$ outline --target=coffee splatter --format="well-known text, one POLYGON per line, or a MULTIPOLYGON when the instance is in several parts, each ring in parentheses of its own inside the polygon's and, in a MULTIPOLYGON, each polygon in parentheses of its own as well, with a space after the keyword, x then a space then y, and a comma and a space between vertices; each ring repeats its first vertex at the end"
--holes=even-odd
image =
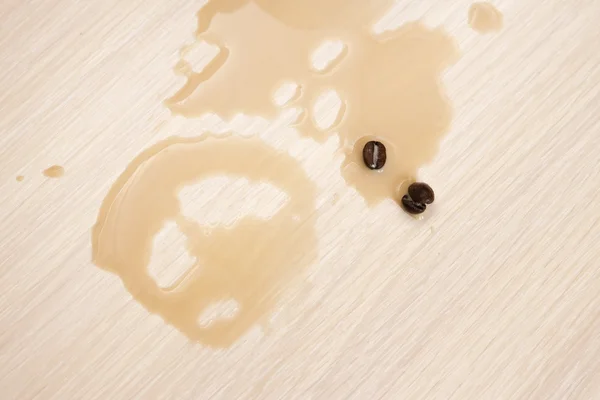
MULTIPOLYGON (((173 69, 187 81, 165 104, 173 113, 191 118, 214 113, 226 121, 241 113, 271 119, 291 109, 298 112, 295 125, 301 134, 322 143, 331 135, 338 135, 345 158, 341 173, 348 184, 356 188, 370 206, 395 196, 404 182, 412 182, 418 168, 434 158, 440 140, 449 128, 453 113, 440 82, 440 75, 460 57, 455 41, 441 28, 431 29, 417 21, 375 36, 371 28, 393 4, 395 0, 210 0, 198 13, 197 40, 181 49, 181 58, 173 69), (375 174, 363 165, 363 147, 371 139, 386 145, 386 167, 375 174), (323 125, 318 122, 314 106, 327 92, 340 101, 330 123, 323 125), (218 47, 218 54, 198 72, 188 59, 192 51, 206 43, 218 47), (336 56, 326 62, 315 62, 323 48, 336 49, 336 56), (274 96, 286 85, 291 87, 285 101, 275 101, 274 96)), ((93 231, 93 257, 95 264, 118 275, 131 295, 151 312, 156 313, 193 340, 215 347, 227 347, 270 314, 284 287, 307 266, 317 261, 318 246, 315 230, 315 188, 296 159, 276 151, 258 139, 204 137, 193 139, 172 138, 153 146, 136 158, 119 178, 104 201, 93 231), (183 212, 177 195, 185 185, 216 175, 237 176, 256 182, 265 181, 284 191, 290 199, 278 213, 267 219, 244 217, 230 227, 203 225, 183 212), (187 251, 195 263, 170 288, 160 288, 148 271, 153 239, 166 224, 175 224, 187 239, 187 251), (233 301, 237 306, 223 319, 206 326, 198 322, 201 315, 217 303, 233 301)))
POLYGON ((103 203, 93 233, 93 260, 98 266, 119 276, 127 290, 149 311, 159 315, 191 339, 215 347, 228 347, 257 323, 267 317, 278 300, 281 289, 317 259, 317 240, 315 230, 315 203, 316 189, 296 160, 287 154, 278 152, 260 140, 234 137, 219 138, 207 135, 196 139, 171 138, 152 146, 135 159, 113 186, 103 203), (244 217, 230 226, 203 225, 182 211, 178 194, 184 187, 216 175, 242 177, 255 182, 267 182, 285 192, 290 200, 277 213, 268 219, 244 217), (161 289, 149 273, 148 265, 152 255, 153 238, 170 222, 174 222, 187 240, 187 252, 195 262, 171 287, 161 289), (216 303, 234 300, 240 306, 233 317, 217 320, 208 326, 201 326, 197 320, 216 303))
POLYGON ((337 134, 344 149, 358 148, 356 152, 347 152, 342 173, 347 183, 356 188, 369 204, 376 204, 387 198, 395 198, 399 184, 415 176, 418 168, 434 158, 439 142, 450 126, 452 110, 440 83, 440 75, 459 58, 456 42, 442 28, 430 29, 419 22, 411 22, 397 29, 375 35, 370 27, 393 5, 393 0, 358 1, 276 0, 212 0, 198 14, 197 41, 183 48, 177 70, 181 73, 181 65, 185 65, 186 84, 165 103, 173 112, 191 118, 214 112, 226 120, 240 113, 274 119, 280 111, 273 98, 279 87, 291 80, 299 85, 299 94, 288 106, 303 112, 297 127, 302 134, 323 142, 330 134, 337 134), (361 146, 355 146, 362 137, 370 135, 381 138, 396 158, 383 174, 387 179, 371 180, 364 170, 361 146), (319 96, 333 88, 341 98, 343 112, 325 132, 314 123, 313 107, 319 96), (186 59, 187 53, 204 42, 219 47, 219 54, 199 73, 186 59), (334 64, 321 72, 312 65, 312 54, 325 43, 344 43, 334 64))
POLYGON ((478 2, 471 5, 468 12, 468 22, 472 29, 483 34, 500 31, 503 26, 503 15, 495 6, 487 2, 478 2))
POLYGON ((59 178, 63 176, 65 172, 64 167, 63 167, 59 165, 53 165, 42 172, 44 176, 48 177, 49 178, 59 178))

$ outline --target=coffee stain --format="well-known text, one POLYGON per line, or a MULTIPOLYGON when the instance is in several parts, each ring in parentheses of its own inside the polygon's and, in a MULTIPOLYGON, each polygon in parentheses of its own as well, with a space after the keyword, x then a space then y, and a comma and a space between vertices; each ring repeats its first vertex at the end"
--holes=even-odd
MULTIPOLYGON (((214 113, 227 122, 239 114, 273 119, 292 108, 301 116, 295 123, 299 133, 320 142, 337 133, 344 158, 341 172, 348 185, 355 187, 370 206, 387 199, 400 199, 399 193, 414 179, 418 168, 434 158, 443 135, 449 130, 453 111, 439 81, 442 73, 460 57, 455 41, 441 28, 431 29, 417 21, 375 36, 371 28, 395 2, 389 0, 211 0, 199 12, 196 42, 182 47, 174 72, 187 78, 185 83, 165 104, 174 114, 192 118, 214 113), (362 162, 362 145, 373 137, 387 145, 388 163, 381 171, 370 171, 362 162), (334 91, 342 102, 328 127, 320 129, 314 107, 321 95, 334 91), (218 47, 218 54, 198 72, 186 58, 196 49, 207 44, 218 47), (325 46, 339 47, 335 58, 317 65, 314 56, 325 46), (288 94, 279 104, 273 97, 286 84, 288 94)), ((316 261, 318 244, 315 232, 315 188, 296 159, 277 152, 258 139, 220 138, 207 135, 194 139, 172 138, 152 146, 137 157, 117 180, 104 201, 92 233, 94 263, 118 275, 135 300, 195 341, 214 347, 229 347, 253 326, 263 326, 285 286, 307 266, 316 261), (212 176, 224 174, 268 182, 286 192, 290 200, 277 214, 265 220, 246 216, 232 226, 204 226, 183 213, 176 193, 184 186, 212 176), (148 272, 154 238, 167 223, 175 223, 187 239, 187 251, 196 263, 171 287, 161 289, 148 272), (215 305, 232 300, 238 306, 225 317, 206 325, 198 320, 215 305)))
POLYGON ((295 158, 274 149, 258 139, 229 136, 224 138, 205 135, 195 139, 170 138, 151 147, 138 156, 117 180, 102 204, 97 221, 92 232, 93 260, 100 267, 118 275, 131 295, 150 312, 157 314, 192 340, 214 347, 228 347, 255 325, 263 323, 277 302, 281 289, 317 259, 317 240, 315 230, 315 204, 316 188, 295 158), (206 226, 183 214, 178 194, 183 187, 215 175, 223 175, 246 178, 252 182, 267 182, 288 194, 288 201, 276 214, 267 219, 245 216, 231 226, 206 226), (187 252, 197 262, 170 287, 160 288, 147 270, 152 255, 153 239, 167 222, 175 222, 187 239, 187 252), (213 306, 231 299, 239 305, 234 315, 212 321, 209 325, 199 324, 199 318, 213 306))
POLYGON ((63 176, 65 172, 64 167, 63 167, 59 165, 53 165, 43 171, 42 170, 43 175, 49 178, 59 178, 63 176))
POLYGON ((22 182, 23 181, 25 177, 23 175, 19 175, 16 177, 16 181, 18 182, 22 182))
POLYGON ((359 151, 347 152, 342 173, 348 184, 356 188, 371 206, 387 198, 394 198, 402 182, 414 178, 419 167, 431 161, 437 153, 439 141, 450 128, 452 109, 440 83, 441 74, 460 58, 456 42, 442 28, 430 29, 419 22, 408 23, 395 30, 375 35, 370 27, 394 4, 392 0, 361 1, 333 0, 328 1, 270 0, 213 0, 198 12, 197 42, 185 47, 177 67, 178 72, 186 70, 187 82, 176 94, 165 102, 174 114, 193 117, 214 113, 227 120, 240 113, 274 119, 281 111, 272 98, 279 87, 290 80, 298 84, 301 93, 288 105, 305 113, 297 126, 300 133, 321 142, 331 134, 338 134, 343 148, 355 148, 363 136, 374 136, 386 142, 397 158, 380 177, 372 178, 377 173, 363 167, 359 151), (334 89, 342 100, 341 114, 328 129, 320 130, 311 114, 319 96, 334 89), (185 59, 186 52, 204 42, 219 47, 219 54, 200 72, 195 72, 185 59), (313 64, 311 55, 324 44, 343 42, 343 47, 335 61, 321 73, 313 64))
POLYGON ((500 31, 503 26, 503 15, 495 6, 487 2, 478 2, 471 5, 468 12, 468 22, 472 29, 483 34, 500 31))

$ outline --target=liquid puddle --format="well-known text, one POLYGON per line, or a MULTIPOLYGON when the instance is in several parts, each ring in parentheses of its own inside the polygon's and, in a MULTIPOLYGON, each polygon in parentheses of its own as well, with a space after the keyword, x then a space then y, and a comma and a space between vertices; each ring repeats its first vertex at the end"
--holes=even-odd
POLYGON ((471 5, 468 14, 468 22, 472 29, 482 34, 496 32, 502 29, 503 23, 503 14, 490 3, 486 2, 478 2, 471 5))
POLYGON ((187 83, 165 103, 173 112, 190 118, 214 112, 224 119, 229 119, 240 113, 273 119, 281 112, 273 98, 279 87, 291 81, 300 86, 300 95, 289 105, 308 114, 298 126, 299 132, 321 142, 335 131, 344 147, 353 148, 358 140, 365 136, 376 136, 393 148, 397 161, 383 172, 387 179, 371 179, 373 172, 363 167, 361 151, 347 153, 344 167, 353 169, 342 173, 348 184, 355 187, 370 205, 374 205, 387 198, 394 198, 401 182, 415 177, 418 167, 431 161, 437 152, 439 142, 451 125, 452 110, 440 83, 440 75, 459 58, 456 42, 442 28, 430 29, 419 22, 408 23, 394 31, 375 36, 370 27, 384 15, 394 0, 363 1, 359 0, 254 0, 213 0, 198 12, 197 42, 183 48, 177 70, 186 65, 187 83), (343 114, 326 132, 319 128, 309 114, 320 95, 334 89, 340 97, 343 105, 343 114), (203 70, 195 73, 185 58, 187 53, 204 42, 217 46, 220 52, 203 70), (313 66, 312 55, 321 45, 340 42, 344 45, 338 59, 322 72, 313 66))
POLYGON ((258 322, 265 319, 276 303, 281 289, 317 258, 317 240, 314 227, 316 189, 297 161, 289 155, 278 152, 260 140, 234 137, 220 138, 207 136, 194 139, 172 138, 152 146, 135 159, 113 186, 103 203, 92 235, 93 260, 98 266, 118 275, 131 295, 150 312, 158 314, 192 340, 214 347, 228 347, 258 322), (231 226, 205 226, 183 213, 178 196, 179 190, 216 174, 246 178, 252 182, 267 182, 288 194, 289 200, 275 215, 266 220, 254 217, 244 217, 231 226), (154 238, 168 222, 174 222, 186 238, 187 253, 197 262, 170 287, 162 289, 148 272, 154 238), (239 306, 237 312, 232 316, 201 325, 198 320, 216 304, 232 300, 239 306))
MULTIPOLYGON (((455 41, 441 28, 431 29, 419 22, 411 22, 391 32, 375 36, 371 28, 393 4, 394 0, 210 0, 198 13, 197 39, 183 48, 174 73, 185 76, 186 84, 164 103, 173 113, 191 118, 213 113, 227 121, 240 113, 272 119, 291 108, 302 112, 295 125, 301 134, 320 142, 337 133, 345 159, 341 172, 348 185, 354 186, 371 206, 389 198, 396 200, 402 183, 413 180, 419 167, 433 159, 444 134, 449 130, 453 112, 440 83, 441 74, 460 57, 455 41), (362 162, 362 145, 374 137, 387 146, 387 165, 380 171, 370 171, 362 162), (317 119, 313 107, 325 93, 338 102, 338 110, 326 125, 317 119), (187 58, 195 50, 208 44, 218 47, 218 55, 197 71, 187 58), (335 50, 335 56, 325 62, 317 60, 322 53, 335 50), (275 102, 274 94, 283 96, 285 101, 275 102)), ((315 188, 296 159, 277 152, 257 139, 203 137, 196 139, 172 138, 153 146, 136 158, 114 185, 104 202, 93 230, 93 256, 95 264, 118 275, 131 295, 152 313, 156 313, 193 340, 215 347, 228 347, 252 327, 269 316, 283 287, 307 266, 317 261, 317 240, 315 232, 315 188), (245 216, 232 227, 204 226, 183 213, 177 195, 184 186, 217 175, 232 175, 258 182, 266 181, 288 194, 289 202, 268 220, 245 216), (187 251, 195 263, 173 286, 162 290, 148 272, 154 238, 166 224, 174 223, 187 238, 187 251), (234 304, 235 311, 226 311, 227 317, 208 324, 197 322, 219 304, 234 304)))
POLYGON ((63 167, 59 165, 54 165, 42 171, 43 175, 49 178, 59 178, 63 176, 65 172, 64 167, 63 167))

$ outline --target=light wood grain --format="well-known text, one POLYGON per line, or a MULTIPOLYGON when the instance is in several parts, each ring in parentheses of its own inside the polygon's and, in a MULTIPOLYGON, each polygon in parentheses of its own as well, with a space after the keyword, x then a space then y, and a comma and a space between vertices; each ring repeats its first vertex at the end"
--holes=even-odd
MULTIPOLYGON (((600 399, 600 67, 600 2, 592 0, 497 0, 493 3, 503 12, 505 27, 499 34, 481 36, 467 25, 468 0, 400 2, 384 22, 395 25, 421 17, 431 27, 442 23, 456 38, 464 55, 443 79, 456 112, 454 121, 435 161, 420 173, 436 190, 436 203, 427 219, 417 221, 401 213, 391 201, 372 209, 341 180, 334 138, 322 146, 289 132, 282 137, 264 136, 297 157, 320 189, 318 223, 320 262, 310 268, 301 288, 291 288, 266 333, 258 326, 227 350, 214 350, 193 342, 133 301, 117 278, 91 264, 90 230, 104 196, 121 171, 143 148, 174 134, 192 136, 213 126, 215 121, 172 118, 161 102, 183 83, 172 72, 180 46, 190 41, 201 2, 154 0, 147 1, 4 0, 0 10, 0 399, 347 399, 600 399), (56 163, 65 167, 64 177, 48 180, 41 171, 56 163)), ((176 246, 161 255, 164 260, 177 256, 176 246)))

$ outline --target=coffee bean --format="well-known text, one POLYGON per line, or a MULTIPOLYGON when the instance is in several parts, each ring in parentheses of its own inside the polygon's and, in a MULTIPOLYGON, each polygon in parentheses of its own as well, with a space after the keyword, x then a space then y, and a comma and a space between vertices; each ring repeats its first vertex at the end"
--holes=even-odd
POLYGON ((428 184, 421 182, 415 182, 409 186, 408 190, 408 194, 413 201, 418 203, 429 204, 433 203, 435 198, 434 192, 432 188, 428 184))
POLYGON ((404 195, 402 198, 402 205, 405 211, 411 214, 419 214, 423 213, 426 209, 426 204, 413 201, 409 196, 410 195, 404 195))
POLYGON ((377 170, 381 169, 385 165, 387 156, 386 155, 386 148, 381 142, 377 141, 370 141, 363 147, 363 158, 364 162, 369 169, 373 170, 377 170))

